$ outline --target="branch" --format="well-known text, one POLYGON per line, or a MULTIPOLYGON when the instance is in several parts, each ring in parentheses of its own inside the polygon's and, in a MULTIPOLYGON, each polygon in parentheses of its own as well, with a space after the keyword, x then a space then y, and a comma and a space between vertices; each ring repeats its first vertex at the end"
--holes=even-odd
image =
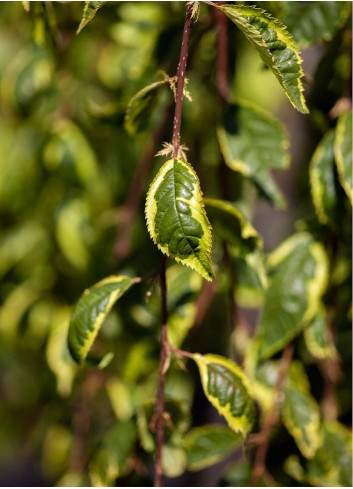
POLYGON ((278 412, 281 395, 287 376, 288 371, 294 350, 294 345, 290 343, 284 350, 280 361, 278 381, 275 387, 274 398, 274 405, 268 414, 264 423, 264 427, 257 437, 259 441, 259 446, 257 450, 252 474, 250 482, 250 487, 258 487, 258 481, 262 478, 266 471, 265 463, 268 450, 271 433, 273 428, 279 421, 279 416, 278 412))
MULTIPOLYGON (((166 256, 162 255, 161 261, 160 278, 162 319, 161 334, 161 341, 160 360, 158 388, 156 410, 156 425, 157 429, 156 444, 156 462, 154 486, 161 487, 163 475, 162 470, 162 450, 164 438, 164 390, 165 382, 166 364, 169 353, 167 334, 167 321, 168 317, 167 304, 166 264, 166 256)), ((180 145, 180 135, 183 93, 189 43, 192 14, 192 3, 187 4, 180 56, 177 71, 177 87, 173 128, 172 142, 173 148, 173 156, 177 158, 180 145)))
POLYGON ((179 151, 180 141, 180 135, 181 121, 182 109, 183 93, 187 61, 189 40, 190 38, 190 33, 192 14, 192 4, 188 2, 187 6, 182 41, 180 56, 177 72, 177 84, 176 101, 173 128, 172 143, 174 150, 174 157, 177 157, 179 151))

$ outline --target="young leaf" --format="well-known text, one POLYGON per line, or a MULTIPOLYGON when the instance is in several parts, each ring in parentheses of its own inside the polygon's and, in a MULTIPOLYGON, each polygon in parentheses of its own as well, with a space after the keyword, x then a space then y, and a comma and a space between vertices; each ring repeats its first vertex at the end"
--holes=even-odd
POLYGON ((320 307, 322 295, 326 287, 328 270, 327 259, 324 249, 320 243, 316 242, 309 233, 298 233, 289 238, 276 250, 270 256, 268 262, 270 270, 269 286, 266 291, 263 314, 258 328, 258 332, 261 342, 260 352, 262 358, 268 358, 288 344, 313 318, 320 307))
POLYGON ((193 358, 197 363, 200 373, 203 389, 206 396, 212 405, 215 406, 219 413, 224 416, 228 424, 235 432, 240 432, 244 437, 251 429, 255 420, 256 412, 254 402, 251 394, 247 378, 241 369, 236 364, 225 358, 217 355, 209 354, 206 355, 194 354, 193 358))
POLYGON ((335 212, 337 201, 334 173, 334 152, 333 148, 334 140, 334 131, 329 131, 318 145, 311 160, 309 169, 311 192, 316 213, 320 222, 324 225, 335 220, 335 212))
POLYGON ((347 19, 351 8, 351 2, 339 1, 291 1, 286 3, 285 10, 285 16, 282 20, 297 43, 301 46, 311 45, 321 40, 330 41, 338 30, 344 23, 347 19))
POLYGON ((337 352, 334 345, 333 341, 329 341, 327 320, 325 308, 321 307, 309 325, 304 331, 304 336, 306 345, 310 353, 316 358, 320 359, 331 358, 331 359, 337 356, 337 352))
POLYGON ((138 280, 136 279, 121 275, 122 276, 111 276, 104 279, 85 291, 77 303, 73 311, 71 318, 68 335, 68 344, 71 355, 79 364, 84 362, 93 343, 104 321, 108 315, 116 301, 138 280))
POLYGON ((352 110, 344 113, 339 117, 336 130, 334 145, 334 151, 340 182, 346 193, 351 203, 353 203, 352 188, 352 110))
POLYGON ((351 431, 341 424, 334 421, 323 423, 321 435, 322 443, 315 455, 315 457, 308 462, 307 471, 307 478, 309 483, 314 486, 348 487, 352 487, 352 435, 351 431))
POLYGON ((261 248, 261 238, 251 224, 247 221, 245 217, 238 209, 228 202, 216 199, 204 199, 210 221, 215 232, 217 234, 228 243, 234 247, 238 253, 238 254, 243 255, 250 253, 259 248, 261 248))
POLYGON ((284 397, 281 409, 282 416, 284 424, 289 432, 295 440, 302 454, 307 458, 312 458, 320 445, 320 416, 319 407, 315 400, 310 393, 310 386, 304 369, 302 364, 297 362, 293 362, 290 368, 289 377, 284 390, 284 397))
POLYGON ((212 281, 214 277, 211 267, 210 257, 211 245, 211 230, 204 207, 201 191, 197 175, 188 163, 178 158, 174 158, 167 161, 160 170, 151 185, 147 195, 145 213, 149 233, 154 242, 163 253, 179 262, 194 269, 208 281, 212 281))
POLYGON ((188 469, 196 471, 206 468, 218 462, 230 453, 236 448, 242 444, 243 440, 242 436, 236 433, 226 426, 218 424, 208 425, 192 429, 185 437, 184 441, 187 457, 188 469))
POLYGON ((84 27, 94 18, 98 10, 106 3, 108 2, 105 1, 86 1, 84 6, 83 15, 79 26, 75 34, 79 34, 84 27))
POLYGON ((124 126, 127 132, 131 135, 133 135, 140 130, 144 123, 143 115, 149 110, 151 110, 151 106, 152 106, 155 99, 159 92, 159 89, 169 81, 165 78, 164 80, 160 80, 149 85, 140 90, 137 94, 134 95, 128 104, 127 108, 124 122, 124 126))
POLYGON ((246 102, 240 102, 229 105, 224 116, 223 125, 218 128, 217 132, 220 148, 226 163, 232 170, 236 171, 249 178, 264 196, 279 207, 285 207, 285 200, 269 173, 271 169, 286 169, 289 165, 289 158, 288 149, 289 145, 288 136, 284 128, 280 122, 265 111, 246 102))
POLYGON ((302 59, 292 37, 286 30, 285 26, 266 12, 253 6, 233 5, 222 5, 218 6, 242 32, 245 36, 255 48, 264 62, 277 78, 293 106, 300 112, 304 113, 308 113, 308 111, 303 94, 303 89, 301 78, 303 75, 301 64, 302 59))

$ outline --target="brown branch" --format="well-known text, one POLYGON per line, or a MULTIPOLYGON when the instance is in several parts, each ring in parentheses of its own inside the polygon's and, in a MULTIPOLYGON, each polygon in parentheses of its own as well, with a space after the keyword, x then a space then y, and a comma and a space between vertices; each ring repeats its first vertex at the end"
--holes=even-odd
POLYGON ((279 421, 279 407, 280 399, 287 376, 288 371, 294 350, 294 345, 290 343, 283 351, 280 363, 277 383, 275 387, 274 398, 274 405, 266 417, 262 431, 256 436, 259 441, 259 446, 257 450, 252 474, 250 482, 250 487, 257 487, 260 479, 262 478, 266 471, 265 463, 269 445, 271 433, 273 428, 279 421))
POLYGON ((180 56, 177 72, 177 87, 175 109, 173 128, 172 143, 174 150, 174 157, 177 157, 179 151, 180 141, 180 135, 183 95, 185 76, 186 69, 191 26, 192 12, 192 5, 190 2, 187 6, 182 40, 180 56))
MULTIPOLYGON (((156 410, 156 425, 157 429, 156 442, 156 461, 154 487, 161 487, 163 475, 162 468, 162 450, 164 438, 164 391, 166 367, 167 358, 169 353, 169 348, 167 334, 167 321, 168 317, 167 304, 166 264, 166 258, 163 254, 161 260, 160 279, 162 316, 160 361, 158 388, 156 410)), ((184 26, 179 62, 177 70, 177 87, 173 128, 172 142, 173 148, 173 156, 177 158, 180 145, 180 135, 183 93, 188 52, 192 14, 192 3, 187 4, 184 26)))

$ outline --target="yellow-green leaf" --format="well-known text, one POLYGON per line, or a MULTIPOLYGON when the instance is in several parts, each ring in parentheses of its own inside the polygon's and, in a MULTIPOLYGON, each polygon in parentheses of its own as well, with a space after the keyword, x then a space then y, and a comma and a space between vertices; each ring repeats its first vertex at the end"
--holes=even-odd
MULTIPOLYGON (((116 276, 111 276, 104 279, 85 291, 77 303, 73 311, 71 318, 68 335, 68 344, 71 355, 79 364, 84 362, 103 323, 116 302, 138 279, 120 275, 116 276)), ((99 365, 102 366, 102 361, 107 359, 105 355, 99 365)))
POLYGON ((256 416, 256 411, 248 380, 241 368, 226 358, 217 355, 209 354, 206 355, 194 354, 193 358, 197 363, 200 373, 203 389, 206 396, 212 405, 216 407, 217 411, 224 416, 228 424, 235 432, 240 432, 244 437, 251 430, 256 416))
POLYGON ((331 358, 331 359, 337 356, 337 352, 333 342, 329 340, 328 326, 325 308, 321 306, 316 315, 308 326, 304 331, 304 336, 306 345, 310 353, 316 358, 320 359, 331 358))
POLYGON ((334 145, 334 151, 340 182, 346 193, 351 203, 353 203, 352 186, 352 110, 344 113, 339 117, 336 130, 334 145))
POLYGON ((207 280, 211 281, 214 277, 211 266, 210 256, 211 248, 211 230, 204 207, 201 191, 197 175, 190 164, 178 158, 174 158, 167 161, 162 167, 152 183, 147 195, 145 212, 149 234, 157 246, 163 253, 181 263, 194 269, 207 280))
POLYGON ((84 6, 83 15, 79 26, 75 34, 79 34, 84 27, 94 18, 98 10, 106 3, 108 2, 105 1, 86 1, 84 6))
POLYGON ((219 7, 241 31, 258 52, 264 62, 277 78, 293 106, 300 112, 304 113, 308 113, 308 111, 303 94, 303 88, 301 80, 303 73, 301 65, 302 59, 292 37, 287 31, 283 24, 266 12, 253 6, 235 5, 228 5, 226 4, 219 7))

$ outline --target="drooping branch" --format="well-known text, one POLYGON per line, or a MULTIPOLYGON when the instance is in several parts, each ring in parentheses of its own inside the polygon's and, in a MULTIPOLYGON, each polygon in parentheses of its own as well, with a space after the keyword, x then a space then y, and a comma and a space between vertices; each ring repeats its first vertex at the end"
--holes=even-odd
POLYGON ((274 405, 266 417, 262 431, 257 436, 259 444, 256 454, 250 484, 251 487, 257 487, 260 479, 263 477, 266 471, 266 466, 265 464, 271 435, 273 427, 278 423, 279 417, 279 404, 284 385, 286 380, 290 364, 294 350, 294 345, 290 344, 284 349, 281 357, 277 383, 275 387, 274 398, 274 405))
MULTIPOLYGON (((161 261, 160 278, 161 300, 161 313, 162 317, 160 361, 157 400, 155 415, 156 417, 156 462, 154 486, 161 487, 163 482, 162 463, 162 450, 164 439, 164 394, 165 378, 167 357, 169 353, 167 331, 167 321, 168 317, 167 304, 166 262, 166 256, 162 254, 161 261)), ((182 110, 183 94, 188 52, 192 14, 192 3, 187 4, 180 56, 177 71, 177 86, 175 108, 172 139, 173 151, 173 156, 177 158, 180 145, 180 134, 182 110)))

